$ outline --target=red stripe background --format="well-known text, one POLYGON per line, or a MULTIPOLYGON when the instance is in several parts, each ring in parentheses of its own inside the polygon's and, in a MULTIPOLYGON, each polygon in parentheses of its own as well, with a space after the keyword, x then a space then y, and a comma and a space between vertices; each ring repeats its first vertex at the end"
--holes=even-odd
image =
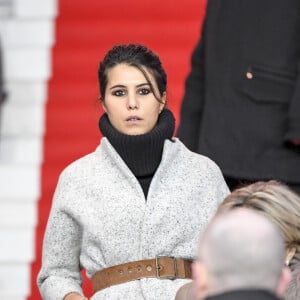
MULTIPOLYGON (((190 67, 190 55, 198 39, 201 25, 205 11, 206 0, 188 0, 184 1, 164 0, 141 1, 135 0, 130 1, 118 0, 101 1, 97 0, 58 0, 58 6, 59 14, 56 21, 56 42, 52 50, 52 76, 48 84, 48 98, 45 110, 46 118, 44 142, 44 158, 41 171, 41 196, 38 203, 38 225, 36 229, 36 258, 31 267, 31 294, 27 299, 34 300, 41 299, 36 283, 36 278, 41 262, 41 252, 43 235, 48 216, 53 194, 59 174, 68 163, 93 150, 98 145, 100 136, 97 125, 99 116, 102 112, 97 99, 99 94, 98 89, 97 74, 98 64, 107 50, 114 44, 138 42, 146 45, 158 53, 168 74, 168 105, 175 115, 178 126, 180 104, 184 89, 184 81, 190 67)), ((84 288, 87 293, 91 293, 90 283, 85 283, 84 288)))

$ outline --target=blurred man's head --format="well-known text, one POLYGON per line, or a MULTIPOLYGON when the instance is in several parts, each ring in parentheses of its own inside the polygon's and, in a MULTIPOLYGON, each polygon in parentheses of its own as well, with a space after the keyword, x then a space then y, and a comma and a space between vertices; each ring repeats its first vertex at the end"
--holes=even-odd
POLYGON ((276 226, 263 216, 251 210, 240 208, 218 215, 213 219, 204 232, 200 240, 199 253, 199 260, 195 262, 193 270, 195 279, 195 289, 199 297, 221 293, 234 290, 249 289, 262 289, 270 291, 281 297, 288 284, 290 278, 290 274, 288 269, 284 267, 285 247, 282 237, 276 226))

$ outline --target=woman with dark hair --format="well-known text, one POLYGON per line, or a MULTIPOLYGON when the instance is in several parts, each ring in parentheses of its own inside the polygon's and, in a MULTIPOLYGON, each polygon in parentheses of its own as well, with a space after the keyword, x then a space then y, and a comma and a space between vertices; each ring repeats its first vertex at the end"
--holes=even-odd
POLYGON ((191 278, 190 265, 196 254, 196 241, 201 230, 215 212, 219 204, 229 191, 218 166, 208 158, 189 151, 178 139, 173 137, 175 122, 172 112, 166 108, 167 77, 159 58, 155 53, 141 45, 130 44, 114 46, 107 54, 99 67, 100 99, 105 112, 100 118, 99 127, 103 137, 96 151, 74 162, 62 172, 56 189, 44 239, 42 267, 38 277, 38 285, 44 299, 83 300, 81 270, 83 267, 93 282, 94 293, 91 299, 152 299, 169 300, 174 299, 177 290, 191 278))

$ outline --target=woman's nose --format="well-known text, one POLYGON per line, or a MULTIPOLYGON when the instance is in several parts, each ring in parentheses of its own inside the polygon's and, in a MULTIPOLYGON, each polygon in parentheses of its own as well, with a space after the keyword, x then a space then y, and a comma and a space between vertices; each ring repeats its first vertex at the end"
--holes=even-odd
POLYGON ((138 104, 136 96, 136 94, 129 94, 128 97, 128 101, 127 105, 129 110, 139 109, 138 108, 138 104))

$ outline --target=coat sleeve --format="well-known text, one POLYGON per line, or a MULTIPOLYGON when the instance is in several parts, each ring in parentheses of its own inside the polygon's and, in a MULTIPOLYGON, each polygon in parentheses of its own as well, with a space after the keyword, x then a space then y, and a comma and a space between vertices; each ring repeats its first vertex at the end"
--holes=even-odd
POLYGON ((192 151, 196 151, 198 142, 200 125, 201 121, 204 98, 204 54, 205 32, 205 20, 204 23, 201 37, 192 54, 191 61, 191 70, 186 80, 185 85, 185 94, 182 102, 180 114, 180 123, 178 128, 177 135, 184 144, 192 151))
POLYGON ((47 225, 43 244, 42 263, 42 267, 38 276, 37 281, 40 291, 44 300, 59 300, 63 299, 65 295, 71 292, 75 292, 82 294, 81 284, 82 280, 80 270, 80 263, 79 261, 81 245, 81 230, 78 223, 67 208, 66 204, 72 201, 74 194, 71 180, 67 179, 62 175, 57 186, 54 196, 53 203, 47 225))

